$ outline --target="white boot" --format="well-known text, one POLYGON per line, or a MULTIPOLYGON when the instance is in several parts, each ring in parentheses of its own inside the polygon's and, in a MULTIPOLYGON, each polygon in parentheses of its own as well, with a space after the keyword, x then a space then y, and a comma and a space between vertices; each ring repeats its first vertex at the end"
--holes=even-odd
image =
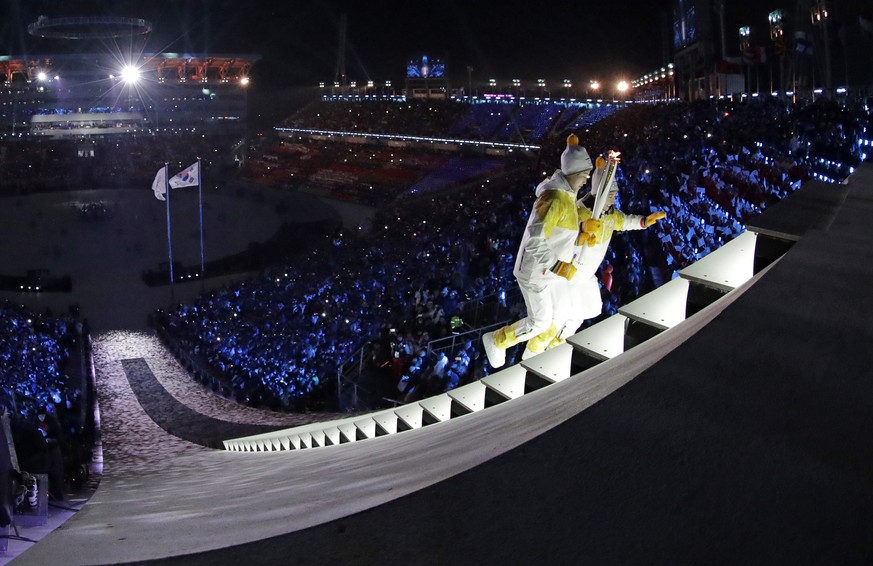
POLYGON ((483 346, 490 365, 495 369, 501 367, 505 364, 505 350, 497 346, 494 339, 495 332, 490 332, 483 334, 482 339, 483 346))
POLYGON ((522 355, 521 359, 524 361, 534 357, 539 354, 535 352, 534 352, 527 348, 525 348, 522 354, 522 355))

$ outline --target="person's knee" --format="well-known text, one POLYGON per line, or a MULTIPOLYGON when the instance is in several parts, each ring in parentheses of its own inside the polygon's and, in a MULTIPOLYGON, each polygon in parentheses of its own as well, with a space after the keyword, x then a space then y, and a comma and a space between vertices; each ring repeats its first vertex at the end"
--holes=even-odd
POLYGON ((553 326, 553 322, 552 318, 548 317, 531 317, 530 320, 530 325, 527 334, 538 335, 548 330, 553 326))

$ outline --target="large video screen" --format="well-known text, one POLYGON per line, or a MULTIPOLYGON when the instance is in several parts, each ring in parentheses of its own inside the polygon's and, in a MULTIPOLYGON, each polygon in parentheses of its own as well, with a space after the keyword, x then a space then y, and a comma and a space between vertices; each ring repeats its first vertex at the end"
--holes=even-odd
POLYGON ((674 48, 678 50, 686 47, 693 43, 697 40, 697 0, 673 0, 673 34, 674 48))
POLYGON ((407 63, 407 77, 412 78, 440 78, 445 76, 445 64, 439 59, 435 58, 431 58, 426 55, 422 55, 409 59, 407 63))

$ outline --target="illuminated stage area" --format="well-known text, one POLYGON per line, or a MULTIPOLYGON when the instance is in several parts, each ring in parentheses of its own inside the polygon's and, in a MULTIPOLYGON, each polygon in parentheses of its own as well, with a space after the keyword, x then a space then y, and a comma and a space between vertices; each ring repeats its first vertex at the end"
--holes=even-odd
POLYGON ((184 564, 246 563, 578 563, 699 563, 752 561, 862 563, 872 555, 873 491, 867 479, 873 463, 869 440, 873 395, 869 291, 861 282, 871 279, 873 168, 864 164, 842 188, 810 184, 751 223, 763 234, 795 242, 781 258, 740 288, 669 330, 579 375, 484 411, 383 438, 312 450, 253 454, 202 450, 170 460, 160 471, 110 475, 85 510, 18 559, 23 564, 71 563, 94 564, 152 560, 184 564))
POLYGON ((38 137, 87 139, 95 136, 135 134, 161 135, 196 132, 225 135, 244 135, 247 116, 247 93, 251 68, 258 56, 234 54, 193 55, 173 53, 113 54, 79 54, 63 53, 38 57, 8 56, 0 58, 0 114, 0 136, 7 138, 38 137))

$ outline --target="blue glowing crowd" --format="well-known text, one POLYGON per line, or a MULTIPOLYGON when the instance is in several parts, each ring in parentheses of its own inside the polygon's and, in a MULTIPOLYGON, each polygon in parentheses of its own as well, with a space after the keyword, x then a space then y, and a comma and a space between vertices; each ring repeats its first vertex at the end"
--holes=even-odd
POLYGON ((2 395, 5 410, 24 418, 35 418, 38 412, 48 405, 65 404, 74 400, 80 395, 80 380, 71 378, 65 373, 68 369, 66 365, 75 349, 77 342, 75 323, 68 317, 55 317, 38 314, 6 301, 0 308, 0 335, 4 336, 0 348, 0 378, 2 382, 2 395))
MULTIPOLYGON (((525 310, 511 274, 517 246, 534 196, 532 187, 555 169, 567 130, 556 128, 544 137, 538 162, 500 171, 500 175, 462 191, 430 192, 418 199, 404 198, 380 207, 368 229, 344 230, 315 243, 291 264, 275 267, 256 278, 209 293, 168 313, 165 321, 172 335, 232 383, 235 396, 244 402, 296 409, 316 407, 332 390, 337 377, 356 365, 356 378, 367 377, 377 396, 403 401, 447 390, 482 377, 489 369, 481 359, 476 335, 458 339, 451 349, 433 348, 436 340, 514 318, 525 310)), ((678 271, 742 232, 744 221, 791 193, 808 179, 841 180, 865 159, 870 115, 864 103, 820 101, 794 106, 776 99, 741 103, 713 101, 664 105, 629 105, 590 124, 580 124, 576 132, 593 156, 614 148, 622 152, 617 208, 640 215, 663 209, 668 217, 649 230, 616 235, 600 271, 606 315, 672 277, 678 271)), ((389 121, 382 102, 378 112, 361 111, 358 116, 372 116, 371 132, 389 121)), ((440 122, 431 116, 428 127, 440 122)))
POLYGON ((65 479, 80 480, 90 441, 86 438, 88 425, 82 417, 87 395, 83 389, 81 346, 87 332, 73 315, 55 316, 37 313, 6 301, 0 307, 0 378, 2 389, 0 396, 4 412, 8 415, 20 469, 36 474, 46 473, 49 477, 50 497, 62 500, 67 486, 65 479))

